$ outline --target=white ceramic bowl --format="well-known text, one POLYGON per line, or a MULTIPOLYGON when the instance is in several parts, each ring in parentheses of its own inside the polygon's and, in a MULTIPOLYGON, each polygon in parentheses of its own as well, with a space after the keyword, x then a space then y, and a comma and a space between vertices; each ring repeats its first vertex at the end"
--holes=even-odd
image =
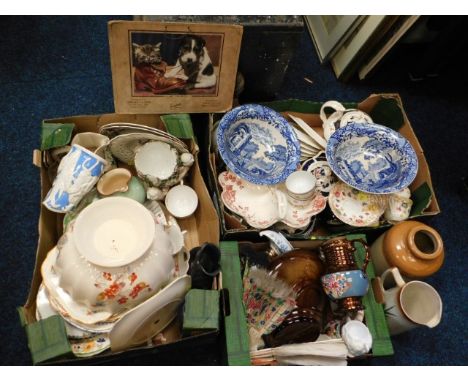
MULTIPOLYGON (((75 320, 89 324, 93 323, 94 317, 98 318, 100 312, 108 312, 114 316, 122 313, 134 307, 156 293, 170 281, 174 265, 173 254, 177 252, 176 244, 171 237, 175 232, 168 233, 162 225, 153 223, 155 233, 152 244, 146 252, 135 261, 121 266, 105 267, 93 264, 80 254, 75 245, 75 224, 72 222, 58 244, 59 252, 54 266, 54 270, 58 277, 58 286, 71 297, 68 302, 61 298, 60 302, 68 312, 75 320), (90 313, 87 318, 82 316, 83 307, 88 308, 90 313)), ((182 236, 180 230, 178 235, 182 236)))
POLYGON ((109 267, 124 266, 136 260, 148 250, 153 240, 155 232, 155 226, 152 214, 141 204, 131 199, 122 197, 104 198, 91 204, 83 210, 76 220, 73 238, 78 252, 90 262, 98 266, 109 267))
POLYGON ((183 185, 179 185, 170 189, 166 196, 165 201, 166 207, 171 214, 177 218, 184 218, 189 216, 194 213, 198 205, 198 197, 195 191, 191 187, 183 185))

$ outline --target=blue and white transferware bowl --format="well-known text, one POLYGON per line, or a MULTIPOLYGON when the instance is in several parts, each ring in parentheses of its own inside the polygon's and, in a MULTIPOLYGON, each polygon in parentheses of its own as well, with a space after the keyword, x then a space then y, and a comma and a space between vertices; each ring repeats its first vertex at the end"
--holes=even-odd
POLYGON ((344 127, 337 129, 327 142, 326 157, 334 173, 344 182, 354 188, 368 193, 385 194, 397 192, 408 186, 415 179, 418 169, 418 162, 416 152, 409 142, 402 135, 387 127, 371 123, 362 123, 352 122, 344 127))
POLYGON ((290 174, 296 170, 300 159, 300 145, 294 130, 280 114, 264 106, 252 104, 246 104, 238 107, 225 114, 219 124, 217 135, 217 143, 220 154, 229 169, 242 178, 254 184, 267 185, 272 185, 283 182, 290 174))

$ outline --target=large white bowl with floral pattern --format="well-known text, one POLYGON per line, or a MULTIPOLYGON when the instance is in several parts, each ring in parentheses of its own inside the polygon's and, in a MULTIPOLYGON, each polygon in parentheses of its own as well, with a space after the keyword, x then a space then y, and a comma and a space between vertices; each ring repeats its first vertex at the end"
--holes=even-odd
POLYGON ((54 297, 60 300, 61 305, 78 321, 89 325, 104 319, 108 320, 132 308, 156 293, 170 281, 174 265, 173 255, 179 252, 182 233, 178 227, 161 225, 153 222, 155 227, 153 240, 148 250, 140 257, 128 263, 117 266, 102 266, 91 262, 77 250, 74 238, 75 222, 71 222, 57 245, 58 253, 51 270, 58 281, 58 285, 50 282, 50 271, 43 273, 44 282, 47 288, 51 290, 54 297), (60 292, 67 295, 67 299, 61 297, 60 292), (90 314, 86 315, 80 313, 87 310, 90 314), (59 287, 60 293, 56 293, 59 287))

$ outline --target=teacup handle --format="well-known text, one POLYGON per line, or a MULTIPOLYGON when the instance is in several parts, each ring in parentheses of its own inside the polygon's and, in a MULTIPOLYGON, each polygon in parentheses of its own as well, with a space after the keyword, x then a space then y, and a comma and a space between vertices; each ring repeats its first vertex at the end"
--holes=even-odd
POLYGON ((333 101, 328 101, 323 104, 320 111, 320 117, 323 123, 325 123, 328 119, 326 114, 325 111, 326 108, 330 108, 334 110, 342 113, 346 110, 345 108, 340 102, 331 100, 333 101))
POLYGON ((287 214, 288 204, 287 198, 285 194, 281 191, 279 190, 275 190, 276 198, 277 196, 278 208, 278 216, 280 220, 285 218, 287 214))
POLYGON ((386 291, 385 286, 385 281, 388 275, 392 275, 398 287, 403 287, 406 283, 403 279, 397 267, 393 267, 389 269, 388 269, 382 274, 380 279, 381 287, 383 291, 386 291))
POLYGON ((370 260, 370 255, 369 248, 366 242, 362 239, 352 239, 351 242, 356 251, 356 247, 354 245, 355 242, 359 242, 364 246, 366 253, 364 261, 362 268, 362 270, 365 274, 366 270, 366 269, 370 260))

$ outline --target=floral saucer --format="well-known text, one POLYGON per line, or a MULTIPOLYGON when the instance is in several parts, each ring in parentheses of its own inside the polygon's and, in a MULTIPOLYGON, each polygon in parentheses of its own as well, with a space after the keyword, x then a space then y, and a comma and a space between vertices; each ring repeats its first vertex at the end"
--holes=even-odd
POLYGON ((110 348, 111 345, 109 337, 107 334, 100 334, 89 338, 77 340, 70 340, 71 349, 76 357, 90 357, 98 354, 110 348))
POLYGON ((341 182, 337 182, 332 188, 328 197, 328 202, 333 213, 338 219, 347 224, 352 226, 361 227, 371 226, 377 224, 381 215, 384 213, 387 203, 387 196, 366 193, 355 189, 341 182))
MULTIPOLYGON (((302 206, 297 206, 292 204, 288 202, 286 215, 280 221, 288 226, 293 228, 298 229, 306 227, 310 224, 311 218, 316 215, 323 211, 326 207, 327 203, 327 197, 323 196, 321 192, 316 192, 312 199, 306 205, 302 206)), ((284 184, 278 186, 279 190, 285 193, 287 192, 284 184)))
POLYGON ((269 227, 275 223, 285 215, 285 211, 280 210, 279 202, 277 192, 274 187, 265 186, 252 184, 239 177, 231 172, 227 171, 220 174, 218 178, 220 184, 223 189, 221 194, 221 198, 226 208, 244 218, 249 225, 254 228, 261 229, 269 227))

